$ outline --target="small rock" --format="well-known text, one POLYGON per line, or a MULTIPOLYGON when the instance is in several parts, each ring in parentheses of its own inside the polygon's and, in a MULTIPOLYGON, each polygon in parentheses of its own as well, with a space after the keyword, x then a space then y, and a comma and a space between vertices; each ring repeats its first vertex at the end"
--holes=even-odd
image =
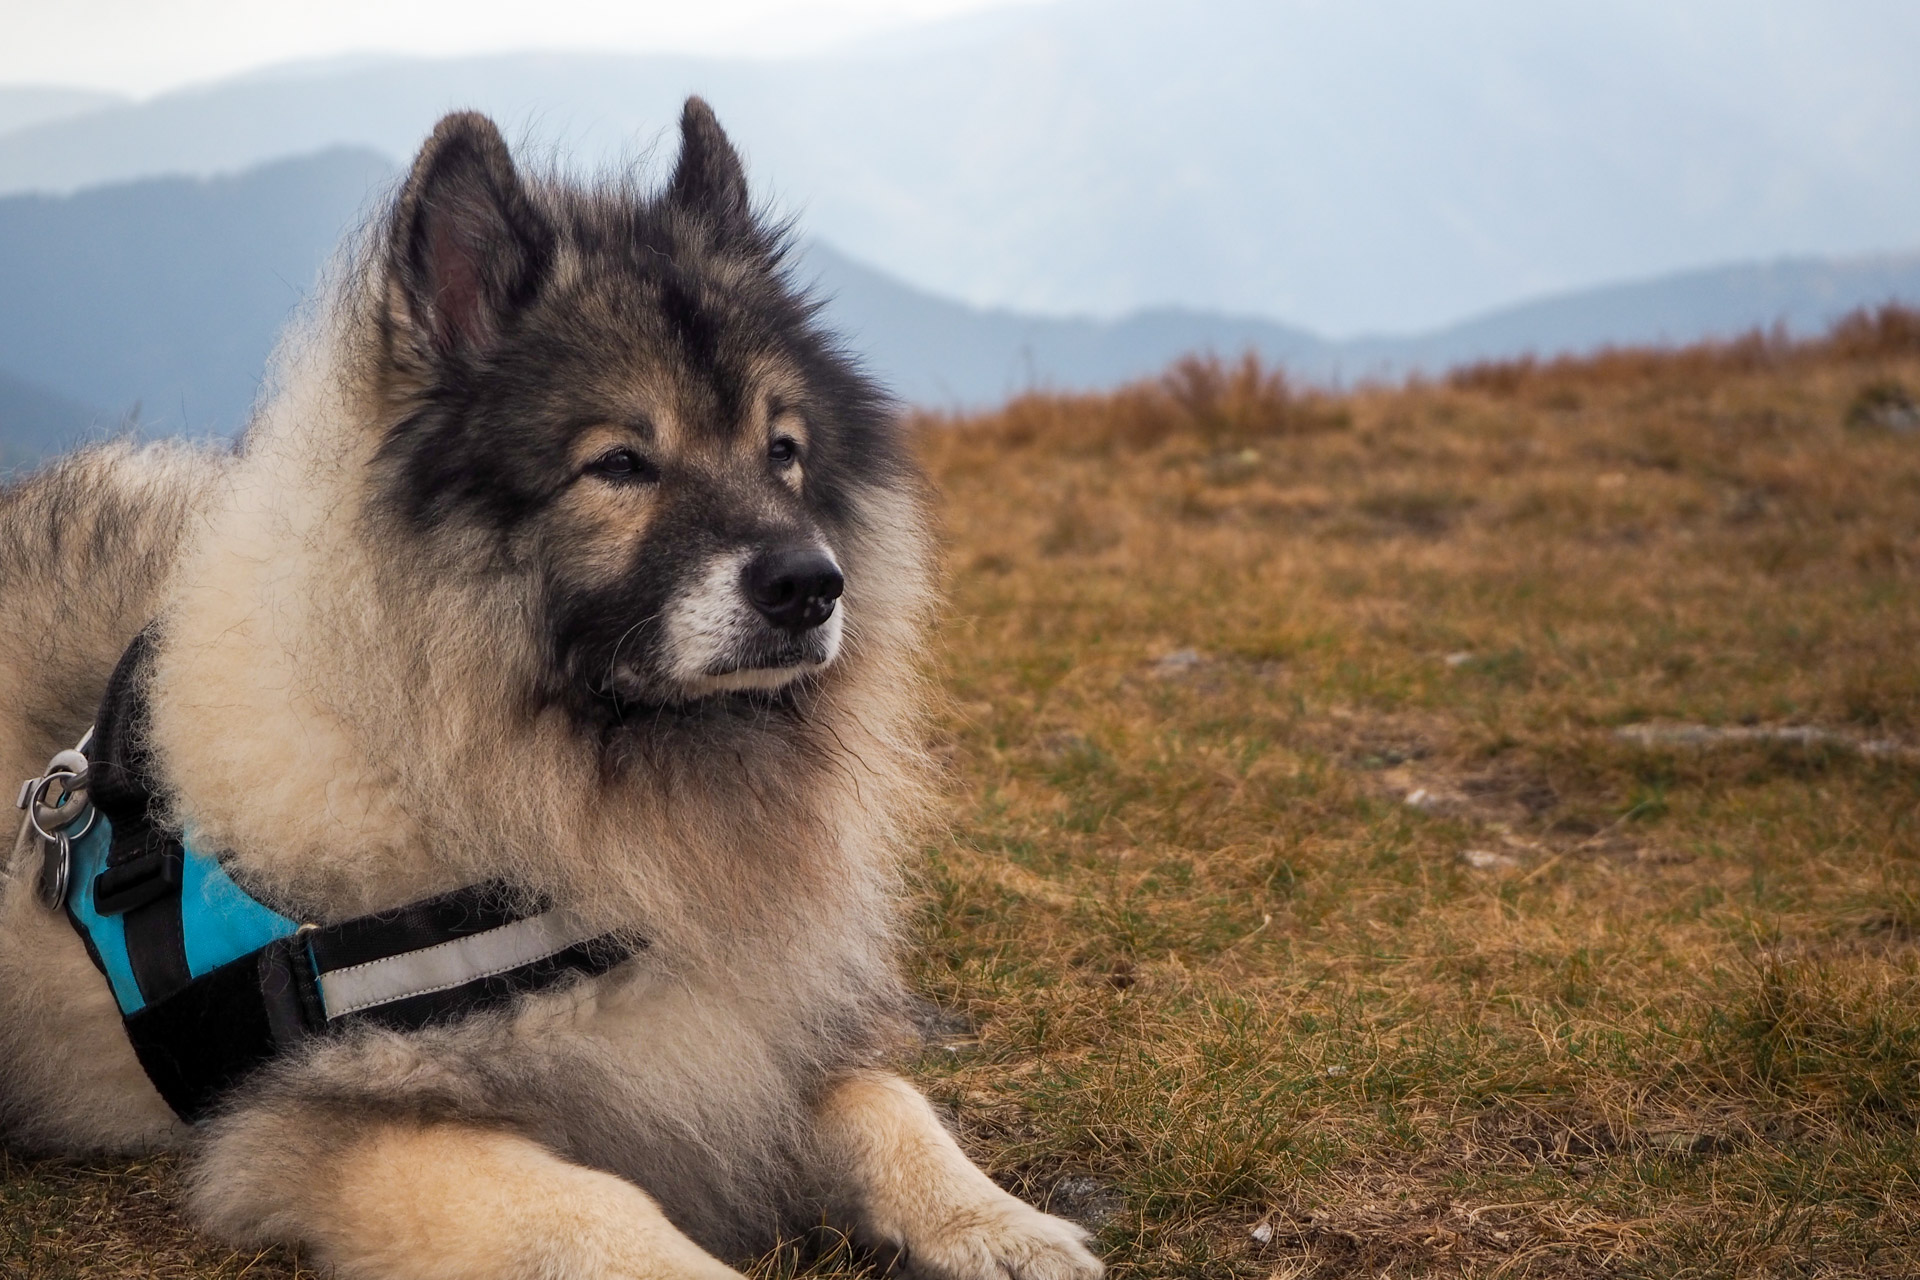
POLYGON ((1695 1155, 1712 1154, 1722 1151, 1729 1145, 1719 1135, 1693 1130, 1658 1130, 1646 1134, 1648 1144, 1658 1150, 1677 1155, 1695 1155))
POLYGON ((973 1043, 976 1029, 963 1011, 945 1009, 930 1000, 916 996, 909 999, 908 1015, 927 1046, 941 1046, 955 1052, 973 1043))
POLYGON ((1262 1245, 1270 1243, 1275 1235, 1271 1224, 1264 1221, 1251 1228, 1250 1236, 1255 1242, 1262 1245))
POLYGON ((1463 650, 1447 654, 1442 661, 1450 668, 1459 668, 1471 662, 1475 656, 1473 652, 1463 650))
POLYGON ((1182 648, 1165 654, 1154 660, 1153 665, 1156 675, 1164 678, 1186 674, 1201 665, 1204 660, 1201 654, 1194 648, 1182 648))
POLYGON ((1419 787, 1408 793, 1404 800, 1405 804, 1423 812, 1434 812, 1442 806, 1442 800, 1427 788, 1419 787))
POLYGON ((1329 1077, 1338 1077, 1346 1075, 1348 1071, 1347 1066, 1336 1064, 1323 1068, 1322 1075, 1329 1077))
POLYGON ((1744 523, 1761 519, 1769 515, 1774 505, 1763 491, 1750 490, 1739 494, 1728 502, 1725 509, 1727 518, 1734 523, 1744 523))
POLYGON ((1889 381, 1872 383, 1861 390, 1847 410, 1846 422, 1849 427, 1900 433, 1920 432, 1920 409, 1911 393, 1900 383, 1889 381))
POLYGON ((1491 870, 1515 868, 1520 865, 1519 861, 1511 856, 1493 851, 1480 849, 1469 849, 1463 851, 1460 856, 1461 861, 1478 870, 1491 870))
POLYGON ((1876 424, 1883 429, 1900 433, 1920 432, 1920 408, 1908 402, 1903 404, 1884 406, 1875 416, 1876 424))
POLYGON ((1088 753, 1094 749, 1089 739, 1082 734, 1069 731, 1061 731, 1047 734, 1038 739, 1037 745, 1047 757, 1058 760, 1088 753))
POLYGON ((1125 1208, 1125 1199, 1116 1189, 1091 1176, 1075 1175, 1061 1178, 1053 1186, 1047 1200, 1048 1211, 1091 1228, 1098 1228, 1119 1215, 1125 1208))

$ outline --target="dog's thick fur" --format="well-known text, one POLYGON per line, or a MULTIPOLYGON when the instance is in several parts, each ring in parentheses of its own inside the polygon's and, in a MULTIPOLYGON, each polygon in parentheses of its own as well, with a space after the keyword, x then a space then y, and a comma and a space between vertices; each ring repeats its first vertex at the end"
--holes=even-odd
POLYGON ((739 160, 704 103, 688 102, 676 170, 663 194, 526 179, 484 117, 448 116, 399 192, 279 356, 272 389, 236 452, 116 445, 76 454, 0 496, 0 774, 23 779, 84 730, 122 646, 157 619, 149 733, 170 820, 282 912, 332 922, 495 877, 649 944, 615 971, 425 1032, 338 1035, 258 1073, 194 1132, 174 1121, 131 1057, 109 991, 66 922, 34 901, 35 849, 15 849, 0 924, 0 1120, 11 1143, 68 1150, 190 1149, 193 1212, 233 1243, 297 1240, 348 1277, 718 1277, 783 1234, 827 1220, 928 1276, 1080 1280, 1100 1274, 1079 1230, 1010 1198, 968 1162, 918 1093, 879 1066, 904 1024, 894 961, 898 857, 921 800, 917 643, 932 597, 922 486, 885 400, 837 351, 782 273, 779 238, 751 213, 739 160), (770 546, 830 557, 846 584, 831 621, 793 634, 769 630, 739 603, 741 567, 770 546))

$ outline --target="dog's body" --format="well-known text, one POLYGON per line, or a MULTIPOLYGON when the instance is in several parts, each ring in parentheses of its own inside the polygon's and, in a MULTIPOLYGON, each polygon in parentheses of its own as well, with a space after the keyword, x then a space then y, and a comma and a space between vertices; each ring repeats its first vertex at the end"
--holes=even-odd
POLYGON ((106 985, 67 922, 35 901, 36 847, 16 848, 0 921, 0 1119, 12 1141, 61 1150, 188 1146, 195 1213, 232 1241, 299 1240, 349 1277, 706 1276, 823 1217, 929 1276, 1085 1279, 1100 1273, 1078 1230, 1008 1197, 968 1163, 916 1092, 877 1068, 902 1025, 893 953, 898 854, 920 801, 916 641, 931 598, 921 486, 884 400, 839 356, 780 274, 778 240, 751 216, 738 159, 702 103, 684 116, 680 161, 665 195, 524 182, 484 118, 449 116, 423 151, 396 202, 281 358, 275 388, 236 454, 115 446, 77 455, 0 496, 0 771, 26 778, 85 729, 122 646, 155 621, 147 735, 169 825, 189 831, 251 892, 291 916, 324 924, 497 879, 648 945, 615 970, 425 1031, 338 1033, 253 1075, 195 1130, 178 1123, 140 1072, 106 985))

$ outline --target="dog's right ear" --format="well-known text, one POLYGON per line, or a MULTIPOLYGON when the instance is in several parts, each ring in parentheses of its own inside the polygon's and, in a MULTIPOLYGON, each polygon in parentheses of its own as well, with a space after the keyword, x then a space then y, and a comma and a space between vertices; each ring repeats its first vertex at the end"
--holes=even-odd
POLYGON ((551 268, 556 236, 519 177, 505 141, 491 120, 475 112, 460 112, 443 117, 420 152, 396 204, 387 247, 387 294, 394 359, 421 374, 484 357, 520 310, 534 299, 551 268))

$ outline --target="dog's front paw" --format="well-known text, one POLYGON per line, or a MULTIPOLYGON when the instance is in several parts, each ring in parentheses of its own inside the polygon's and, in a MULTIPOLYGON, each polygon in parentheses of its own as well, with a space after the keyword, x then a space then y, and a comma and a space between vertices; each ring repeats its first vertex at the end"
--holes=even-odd
POLYGON ((1097 1280, 1104 1274, 1104 1265, 1085 1247, 1090 1234, 1075 1224, 1040 1211, 1011 1196, 1003 1195, 945 1219, 904 1233, 901 1263, 906 1273, 918 1280, 1097 1280))

